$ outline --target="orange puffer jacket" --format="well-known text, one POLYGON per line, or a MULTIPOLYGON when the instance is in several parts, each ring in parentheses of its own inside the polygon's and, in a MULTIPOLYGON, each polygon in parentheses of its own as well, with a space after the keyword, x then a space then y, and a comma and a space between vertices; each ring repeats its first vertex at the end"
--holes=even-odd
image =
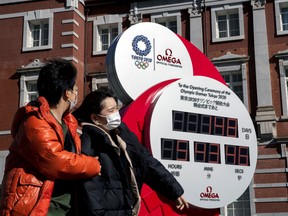
POLYGON ((99 162, 96 158, 83 155, 80 154, 81 148, 80 139, 76 131, 78 125, 76 120, 71 113, 67 113, 63 118, 74 140, 76 147, 77 154, 63 150, 64 146, 64 139, 61 126, 55 119, 50 112, 50 108, 45 98, 39 97, 36 105, 31 103, 26 106, 19 109, 15 115, 12 126, 11 133, 14 140, 10 148, 10 152, 6 160, 5 172, 2 184, 2 191, 0 215, 4 216, 43 216, 47 214, 53 189, 55 179, 66 179, 87 178, 99 174, 100 170, 100 166, 99 162))

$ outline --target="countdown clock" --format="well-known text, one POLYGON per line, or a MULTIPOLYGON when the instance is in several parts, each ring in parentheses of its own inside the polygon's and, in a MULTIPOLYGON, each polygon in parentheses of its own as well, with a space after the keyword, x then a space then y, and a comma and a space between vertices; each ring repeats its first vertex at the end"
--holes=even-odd
POLYGON ((254 127, 248 112, 243 104, 236 94, 225 85, 213 79, 199 76, 180 79, 168 85, 164 90, 159 92, 150 106, 145 122, 144 135, 145 143, 149 145, 154 156, 171 172, 184 188, 186 199, 192 204, 204 208, 215 208, 222 207, 229 204, 237 199, 249 185, 255 171, 257 156, 257 142, 254 127))
MULTIPOLYGON (((214 216, 219 215, 219 208, 234 202, 247 188, 253 176, 256 164, 257 146, 254 128, 248 112, 240 100, 226 85, 221 75, 207 57, 188 41, 165 27, 155 23, 144 22, 132 26, 117 37, 109 48, 106 56, 107 76, 111 87, 118 97, 126 106, 122 112, 122 119, 137 136, 141 143, 151 150, 152 154, 173 174, 183 187, 185 191, 184 196, 188 202, 201 208, 188 210, 178 214, 214 216)), ((145 183, 141 193, 142 203, 139 215, 161 215, 165 216, 176 215, 166 203, 162 203, 145 183)))

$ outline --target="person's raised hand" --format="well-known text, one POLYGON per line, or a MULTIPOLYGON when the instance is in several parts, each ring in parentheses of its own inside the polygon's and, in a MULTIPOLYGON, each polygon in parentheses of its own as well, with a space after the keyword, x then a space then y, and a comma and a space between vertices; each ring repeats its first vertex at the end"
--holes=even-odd
POLYGON ((188 203, 183 196, 179 196, 181 197, 178 197, 175 201, 176 208, 181 211, 184 209, 188 209, 189 208, 189 204, 188 203))

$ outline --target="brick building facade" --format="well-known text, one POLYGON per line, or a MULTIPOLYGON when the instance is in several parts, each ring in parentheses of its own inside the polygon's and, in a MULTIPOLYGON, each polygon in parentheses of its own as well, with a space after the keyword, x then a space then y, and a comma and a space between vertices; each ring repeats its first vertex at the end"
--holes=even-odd
POLYGON ((242 100, 254 121, 258 139, 258 161, 254 178, 246 192, 235 202, 221 210, 221 215, 235 216, 242 215, 266 216, 270 215, 279 216, 288 214, 287 172, 288 168, 287 150, 288 134, 288 0, 171 0, 136 1, 74 0, 2 0, 0 4, 0 98, 2 102, 0 106, 1 117, 0 122, 0 170, 3 174, 4 159, 11 141, 10 132, 11 121, 16 110, 37 96, 35 85, 40 68, 45 60, 57 57, 65 58, 72 61, 78 69, 77 83, 79 88, 80 100, 89 92, 101 86, 109 85, 106 74, 105 59, 108 47, 114 38, 132 25, 139 22, 156 22, 164 25, 176 33, 184 37, 196 46, 208 57, 222 75, 229 86, 242 100))

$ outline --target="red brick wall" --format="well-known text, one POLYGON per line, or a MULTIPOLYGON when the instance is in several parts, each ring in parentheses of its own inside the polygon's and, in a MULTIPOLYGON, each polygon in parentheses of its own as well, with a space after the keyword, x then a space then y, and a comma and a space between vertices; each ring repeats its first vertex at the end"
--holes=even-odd
MULTIPOLYGON (((25 66, 32 62, 37 58, 42 62, 48 59, 58 57, 72 57, 74 54, 79 61, 79 64, 75 64, 80 74, 78 77, 78 83, 80 90, 80 95, 82 97, 84 65, 84 20, 79 18, 72 10, 68 12, 58 13, 54 13, 54 17, 53 24, 54 28, 53 35, 53 49, 49 50, 38 51, 22 52, 23 30, 23 17, 19 17, 6 19, 0 19, 1 32, 0 37, 0 57, 1 61, 0 68, 0 97, 3 102, 0 105, 0 111, 1 115, 0 124, 0 131, 10 130, 11 122, 16 111, 19 105, 19 77, 16 76, 16 70, 21 68, 22 65, 25 66), (73 18, 78 20, 79 24, 78 31, 74 24, 62 24, 62 19, 73 19, 73 18), (73 36, 60 36, 63 31, 76 31, 79 35, 79 40, 73 36), (61 44, 65 44, 67 43, 74 43, 79 47, 78 51, 73 48, 61 48, 61 44)), ((12 13, 17 13, 52 8, 64 8, 65 4, 65 1, 36 1, 32 2, 28 2, 15 4, 1 5, 0 10, 1 15, 12 13)), ((6 149, 10 144, 11 140, 10 135, 0 136, 0 149, 6 149)), ((79 10, 82 10, 84 15, 84 8, 80 5, 79 10)))

